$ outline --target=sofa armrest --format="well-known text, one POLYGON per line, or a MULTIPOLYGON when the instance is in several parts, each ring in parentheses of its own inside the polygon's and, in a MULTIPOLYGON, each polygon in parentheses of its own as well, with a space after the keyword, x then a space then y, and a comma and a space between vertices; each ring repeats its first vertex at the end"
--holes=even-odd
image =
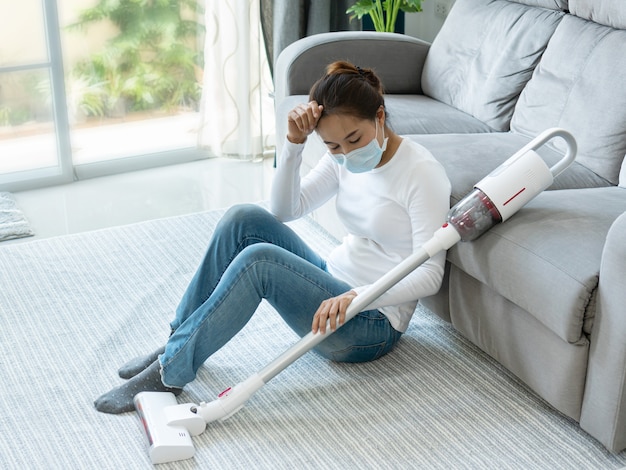
POLYGON ((597 439, 611 451, 618 452, 626 447, 626 290, 623 283, 626 278, 626 212, 616 219, 608 233, 603 251, 598 289, 597 308, 591 338, 588 369, 580 423, 581 427, 597 439))
POLYGON ((285 97, 292 95, 308 95, 310 88, 316 80, 322 76, 327 65, 336 60, 347 60, 362 68, 373 68, 381 79, 387 94, 421 94, 421 76, 424 63, 430 44, 424 41, 403 34, 353 31, 316 34, 299 40, 285 48, 278 57, 274 71, 275 97, 277 106, 285 97))

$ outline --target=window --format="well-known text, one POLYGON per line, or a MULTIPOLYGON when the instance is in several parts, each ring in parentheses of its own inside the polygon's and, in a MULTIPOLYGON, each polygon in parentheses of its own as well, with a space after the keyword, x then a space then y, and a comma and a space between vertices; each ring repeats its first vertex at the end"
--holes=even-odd
POLYGON ((207 156, 198 149, 199 104, 202 84, 204 33, 202 6, 197 0, 142 1, 122 0, 115 2, 100 0, 0 0, 0 189, 19 190, 107 174, 197 159, 207 156))

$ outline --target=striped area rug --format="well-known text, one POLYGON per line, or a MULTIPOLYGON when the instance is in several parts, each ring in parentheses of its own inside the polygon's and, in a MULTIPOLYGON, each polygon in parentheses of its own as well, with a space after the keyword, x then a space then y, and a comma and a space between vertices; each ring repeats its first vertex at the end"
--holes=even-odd
MULTIPOLYGON (((159 468, 393 469, 406 468, 449 469, 608 469, 626 466, 626 454, 612 455, 573 422, 553 410, 527 388, 435 316, 419 307, 408 331, 394 352, 370 364, 335 364, 310 352, 261 389, 240 412, 225 422, 211 424, 203 434, 195 438, 196 457, 159 468)), ((141 223, 112 229, 0 247, 0 469, 150 469, 145 436, 134 412, 119 416, 99 414, 92 408, 93 399, 122 381, 115 375, 118 366, 130 358, 154 349, 166 341, 170 317, 201 256, 221 210, 141 223)), ((254 318, 232 342, 204 363, 197 380, 187 386, 179 401, 206 401, 260 369, 297 340, 268 304, 263 303, 254 318)), ((326 254, 336 242, 309 218, 292 225, 319 251, 326 254)))

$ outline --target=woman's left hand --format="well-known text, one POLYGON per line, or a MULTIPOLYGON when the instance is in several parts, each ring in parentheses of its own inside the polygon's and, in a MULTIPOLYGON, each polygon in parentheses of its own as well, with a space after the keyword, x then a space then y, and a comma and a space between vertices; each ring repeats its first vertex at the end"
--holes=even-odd
POLYGON ((330 327, 331 331, 334 331, 345 322, 346 311, 351 302, 358 294, 352 290, 337 296, 326 300, 321 303, 313 318, 312 327, 312 332, 315 333, 319 332, 323 334, 326 332, 327 321, 330 320, 330 327))

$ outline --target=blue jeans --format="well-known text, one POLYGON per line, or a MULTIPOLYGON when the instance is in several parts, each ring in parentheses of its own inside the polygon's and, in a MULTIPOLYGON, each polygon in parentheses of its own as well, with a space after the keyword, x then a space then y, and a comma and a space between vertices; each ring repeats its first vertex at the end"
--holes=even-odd
MULTIPOLYGON (((197 371, 204 362, 242 329, 255 312, 262 299, 266 299, 297 334, 303 336, 310 332, 314 314, 322 301, 350 290, 351 286, 329 274, 324 260, 315 252, 290 228, 261 207, 249 204, 231 207, 218 223, 203 260, 183 296, 171 325, 173 332, 160 359, 163 382, 167 386, 180 388, 195 379, 197 371)), ((316 351, 334 361, 359 362, 375 360, 392 349, 401 335, 377 309, 360 313, 317 346, 316 351)))

